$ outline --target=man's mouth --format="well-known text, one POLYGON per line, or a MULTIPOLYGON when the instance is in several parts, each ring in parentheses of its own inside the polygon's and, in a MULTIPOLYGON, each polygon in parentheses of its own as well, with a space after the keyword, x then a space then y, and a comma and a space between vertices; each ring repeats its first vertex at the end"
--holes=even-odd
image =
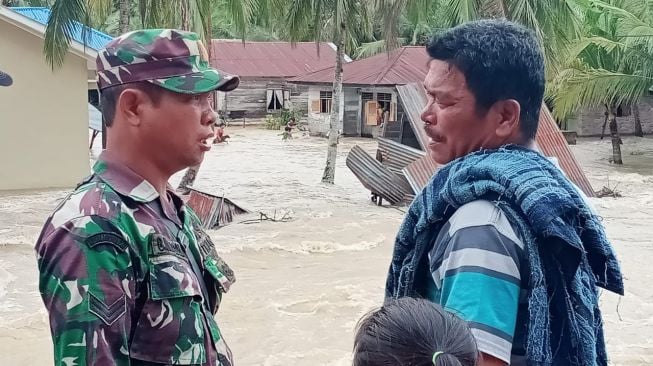
POLYGON ((444 140, 443 136, 436 134, 429 134, 430 142, 433 143, 440 143, 444 142, 444 140))
POLYGON ((200 139, 200 144, 201 148, 205 151, 209 151, 211 148, 214 137, 213 135, 205 137, 201 141, 200 139))

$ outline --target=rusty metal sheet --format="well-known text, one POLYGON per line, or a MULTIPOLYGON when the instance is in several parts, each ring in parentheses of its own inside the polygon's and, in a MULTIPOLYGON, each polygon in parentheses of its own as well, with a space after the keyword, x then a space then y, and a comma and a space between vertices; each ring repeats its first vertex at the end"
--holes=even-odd
MULTIPOLYGON (((587 196, 592 197, 595 195, 590 183, 577 160, 576 160, 565 139, 548 109, 543 105, 540 115, 538 132, 536 138, 537 145, 544 155, 557 158, 559 164, 561 168, 570 180, 580 188, 587 196)), ((421 85, 414 84, 397 86, 396 88, 399 94, 405 113, 408 117, 412 128, 423 150, 427 149, 429 139, 424 130, 420 115, 426 102, 426 96, 421 85)))
POLYGON ((424 156, 402 169, 403 173, 410 184, 415 194, 419 194, 429 181, 433 175, 437 172, 439 165, 428 156, 424 156))
POLYGON ((396 204, 405 200, 407 192, 402 186, 395 174, 385 167, 378 161, 365 152, 360 146, 356 145, 351 150, 347 156, 346 163, 347 166, 363 185, 367 189, 381 197, 391 204, 396 204))
POLYGON ((426 96, 421 85, 415 84, 410 84, 408 85, 398 85, 396 88, 399 94, 400 102, 402 104, 405 115, 407 116, 414 133, 423 151, 427 151, 429 139, 423 127, 424 125, 421 119, 421 114, 427 101, 426 96))
POLYGON ((552 157, 556 157, 560 166, 569 179, 573 182, 589 197, 594 197, 595 193, 587 177, 570 149, 566 140, 552 116, 547 107, 543 105, 540 114, 539 124, 536 139, 537 145, 544 155, 552 157))
POLYGON ((249 213, 249 211, 237 205, 225 197, 213 195, 193 189, 191 189, 188 199, 186 203, 197 214, 205 229, 213 229, 224 226, 233 221, 234 216, 242 214, 249 213))
POLYGON ((214 39, 211 43, 212 50, 211 57, 211 65, 229 74, 238 75, 243 78, 267 77, 288 78, 335 66, 336 53, 329 43, 320 43, 319 56, 316 42, 297 42, 294 46, 289 42, 258 42, 248 41, 244 43, 239 40, 230 40, 214 39))
MULTIPOLYGON (((412 83, 422 83, 428 71, 427 65, 429 58, 424 46, 405 46, 393 51, 389 54, 383 53, 343 65, 343 85, 356 85, 389 86, 400 85, 412 83)), ((296 77, 288 81, 296 83, 322 83, 331 84, 334 80, 334 65, 329 67, 296 77)))
POLYGON ((415 149, 406 145, 384 138, 378 136, 378 150, 381 163, 395 173, 400 173, 402 169, 425 155, 423 151, 415 149))

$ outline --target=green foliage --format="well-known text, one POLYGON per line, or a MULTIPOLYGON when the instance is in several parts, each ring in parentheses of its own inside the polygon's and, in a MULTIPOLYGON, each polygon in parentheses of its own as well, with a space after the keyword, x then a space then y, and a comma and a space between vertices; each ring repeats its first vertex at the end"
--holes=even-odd
POLYGON ((562 57, 564 67, 551 82, 547 94, 554 102, 554 114, 561 119, 569 116, 582 107, 603 106, 613 107, 622 104, 632 104, 637 102, 653 84, 653 31, 644 37, 647 28, 653 30, 653 18, 644 3, 653 4, 652 0, 611 0, 609 1, 592 1, 584 16, 583 35, 572 42, 562 57))
POLYGON ((281 119, 283 123, 283 125, 285 125, 292 119, 293 119, 297 122, 299 121, 300 117, 300 113, 293 109, 283 109, 280 114, 279 116, 281 119))
POLYGON ((277 116, 268 114, 266 117, 265 122, 265 128, 269 130, 280 130, 282 126, 286 126, 281 117, 282 116, 277 116))

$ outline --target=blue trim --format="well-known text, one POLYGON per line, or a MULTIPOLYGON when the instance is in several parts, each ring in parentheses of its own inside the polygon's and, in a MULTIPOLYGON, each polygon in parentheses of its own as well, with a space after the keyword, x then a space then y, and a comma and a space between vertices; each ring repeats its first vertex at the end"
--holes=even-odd
MULTIPOLYGON (((81 44, 85 44, 88 47, 97 51, 101 49, 114 38, 93 28, 87 28, 86 37, 83 37, 82 32, 82 24, 78 22, 74 22, 74 27, 73 40, 81 44), (86 42, 84 42, 84 38, 86 38, 86 42)), ((43 7, 10 7, 11 10, 19 14, 35 21, 47 27, 47 24, 51 14, 50 9, 43 7)))

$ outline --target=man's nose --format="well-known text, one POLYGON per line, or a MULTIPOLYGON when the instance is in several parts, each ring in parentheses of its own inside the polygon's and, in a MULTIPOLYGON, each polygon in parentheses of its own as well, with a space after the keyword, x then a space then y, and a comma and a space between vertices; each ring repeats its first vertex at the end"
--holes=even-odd
POLYGON ((427 105, 423 110, 420 116, 421 120, 426 124, 435 124, 436 122, 435 114, 430 105, 427 105))
POLYGON ((217 118, 217 114, 213 109, 210 104, 211 103, 207 103, 207 106, 204 112, 203 117, 203 121, 202 119, 203 124, 208 125, 213 125, 217 118))

